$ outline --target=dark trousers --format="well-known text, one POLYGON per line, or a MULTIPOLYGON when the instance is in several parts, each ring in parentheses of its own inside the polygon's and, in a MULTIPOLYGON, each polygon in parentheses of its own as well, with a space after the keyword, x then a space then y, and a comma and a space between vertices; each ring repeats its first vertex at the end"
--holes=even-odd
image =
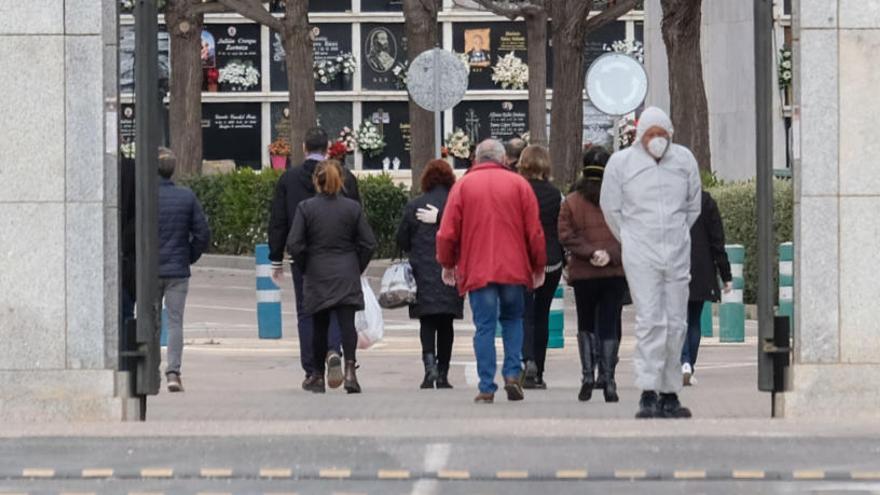
POLYGON ((325 357, 328 351, 327 341, 331 323, 331 316, 335 315, 340 327, 342 338, 343 355, 346 361, 356 361, 356 351, 358 339, 354 320, 357 309, 353 306, 336 306, 319 311, 313 315, 314 321, 313 346, 313 358, 317 374, 323 375, 325 368, 325 357))
POLYGON ((578 280, 573 283, 575 294, 578 325, 578 331, 595 335, 599 341, 612 340, 619 341, 619 336, 622 302, 625 286, 625 281, 623 277, 612 277, 586 280, 578 280))
POLYGON ((420 336, 423 354, 431 354, 436 356, 438 365, 443 368, 448 369, 451 358, 454 338, 453 321, 455 316, 444 314, 428 315, 419 318, 420 326, 420 336))
MULTIPOLYGON (((313 357, 314 353, 312 344, 313 340, 314 323, 312 315, 306 314, 303 308, 303 275, 297 266, 291 264, 291 270, 293 279, 298 326, 301 365, 307 376, 317 371, 316 362, 313 357)), ((339 323, 335 315, 331 319, 329 333, 329 347, 340 353, 341 335, 339 323)), ((324 356, 317 361, 323 366, 324 356)), ((326 355, 327 346, 326 341, 324 346, 326 355)))
POLYGON ((539 376, 543 374, 545 367, 546 353, 549 336, 549 313, 555 293, 562 275, 562 268, 546 274, 544 285, 532 291, 527 291, 525 295, 524 320, 523 361, 535 361, 539 376))
POLYGON ((682 364, 687 363, 694 367, 697 359, 701 338, 701 317, 705 301, 689 301, 688 305, 687 326, 687 333, 682 350, 681 359, 682 364))

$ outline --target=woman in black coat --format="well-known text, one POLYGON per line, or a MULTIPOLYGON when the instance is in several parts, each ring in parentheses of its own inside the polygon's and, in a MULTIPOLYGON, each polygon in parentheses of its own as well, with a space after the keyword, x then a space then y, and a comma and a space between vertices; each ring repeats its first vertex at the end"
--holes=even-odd
MULTIPOLYGON (((327 339, 331 313, 335 313, 341 329, 345 364, 344 377, 332 373, 326 378, 330 388, 336 388, 343 384, 347 393, 360 393, 361 389, 356 376, 356 351, 358 338, 354 323, 355 313, 365 307, 360 278, 370 261, 377 244, 376 240, 359 203, 342 195, 343 183, 342 167, 338 162, 331 160, 321 163, 316 169, 313 180, 318 193, 315 197, 302 202, 298 206, 287 243, 287 248, 297 266, 303 267, 304 279, 304 312, 313 315, 314 328, 312 345, 316 372, 307 379, 304 388, 319 393, 325 392, 324 377, 325 359, 339 359, 335 352, 328 358, 327 339)), ((330 369, 339 369, 338 362, 326 363, 330 369)))
POLYGON ((558 233, 558 221, 563 195, 549 180, 551 171, 549 151, 545 147, 532 145, 527 147, 521 154, 517 167, 518 172, 528 180, 537 198, 541 223, 543 228, 546 246, 547 261, 544 285, 526 293, 525 299, 523 325, 524 329, 523 348, 524 373, 523 388, 530 389, 546 389, 546 384, 543 379, 549 334, 549 314, 553 300, 563 272, 563 252, 558 233))
POLYGON ((696 382, 693 375, 701 338, 701 315, 706 301, 717 302, 720 298, 718 274, 724 283, 724 293, 731 291, 732 274, 725 248, 725 239, 723 223, 716 203, 709 193, 702 191, 701 215, 691 229, 691 277, 688 310, 688 329, 681 356, 683 379, 686 386, 696 382))
POLYGON ((397 233, 397 243, 401 250, 408 253, 417 287, 417 301, 409 307, 410 317, 420 321, 420 334, 425 375, 420 387, 424 389, 444 389, 453 388, 448 379, 448 375, 454 337, 453 320, 463 318, 463 301, 455 287, 448 286, 441 281, 441 267, 436 260, 436 236, 449 191, 455 181, 455 175, 449 164, 441 159, 429 162, 421 178, 422 195, 409 202, 404 209, 402 220, 397 233))

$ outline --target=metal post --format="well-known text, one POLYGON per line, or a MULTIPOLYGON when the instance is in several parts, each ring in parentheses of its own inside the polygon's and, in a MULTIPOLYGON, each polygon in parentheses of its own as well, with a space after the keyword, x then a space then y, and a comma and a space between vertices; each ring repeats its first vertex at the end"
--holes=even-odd
POLYGON ((758 386, 759 390, 774 391, 773 362, 772 356, 763 351, 763 343, 768 341, 772 342, 774 337, 774 287, 773 272, 774 264, 773 193, 772 113, 773 97, 772 81, 773 71, 773 46, 772 42, 773 16, 772 0, 754 0, 755 72, 756 110, 756 172, 757 194, 758 250, 757 256, 758 276, 758 359, 759 363, 758 386))
POLYGON ((435 47, 433 54, 434 97, 435 102, 434 123, 435 128, 434 159, 438 159, 441 157, 442 137, 442 122, 441 117, 442 111, 439 109, 441 105, 441 87, 440 64, 440 47, 435 47))
POLYGON ((159 319, 160 313, 158 295, 158 170, 157 166, 160 131, 158 113, 159 106, 157 37, 158 27, 156 0, 138 0, 135 8, 136 28, 136 51, 135 55, 136 87, 136 173, 135 187, 136 205, 136 240, 137 342, 143 358, 139 360, 137 394, 144 396, 158 393, 160 383, 159 370, 159 319))

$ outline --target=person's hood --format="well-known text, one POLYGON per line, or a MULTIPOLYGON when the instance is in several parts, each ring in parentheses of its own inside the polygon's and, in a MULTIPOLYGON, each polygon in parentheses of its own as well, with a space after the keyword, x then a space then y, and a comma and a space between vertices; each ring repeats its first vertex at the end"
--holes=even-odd
POLYGON ((667 113, 657 107, 649 107, 643 111, 638 121, 637 129, 636 142, 641 143, 642 138, 647 131, 653 127, 660 127, 664 129, 668 132, 671 142, 674 132, 673 124, 667 113))

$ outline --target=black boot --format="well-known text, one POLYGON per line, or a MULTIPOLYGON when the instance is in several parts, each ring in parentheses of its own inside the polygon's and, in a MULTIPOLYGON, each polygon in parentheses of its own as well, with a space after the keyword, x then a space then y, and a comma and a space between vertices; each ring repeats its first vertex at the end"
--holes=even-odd
POLYGON ((426 353, 423 356, 423 360, 425 371, 425 375, 423 381, 420 386, 421 389, 433 389, 438 379, 438 370, 434 354, 426 353))
POLYGON ((531 360, 527 360, 524 364, 523 379, 522 387, 525 389, 534 389, 538 387, 536 387, 538 372, 538 368, 536 362, 531 360))
POLYGON ((345 361, 344 382, 344 388, 348 394, 361 394, 361 389, 356 374, 357 365, 355 361, 347 360, 345 361))
POLYGON ((657 417, 679 419, 691 418, 693 413, 687 408, 682 406, 676 393, 661 393, 658 406, 658 412, 657 417))
POLYGON ((619 342, 615 340, 603 340, 601 348, 601 361, 600 369, 603 373, 602 377, 605 402, 619 402, 619 397, 617 391, 615 376, 616 367, 618 362, 619 342))
POLYGON ((578 332, 578 343, 582 372, 582 384, 578 396, 578 400, 583 401, 590 401, 594 385, 593 364, 593 360, 591 340, 589 334, 585 332, 578 332))
POLYGON ((643 391, 639 403, 639 410, 634 417, 637 419, 647 419, 659 417, 659 405, 657 393, 653 391, 643 391))
MULTIPOLYGON (((604 381, 605 373, 603 360, 601 358, 601 343, 595 333, 590 333, 590 339, 592 347, 593 365, 593 375, 595 376, 594 389, 604 389, 604 381)), ((597 329, 598 327, 598 321, 597 323, 597 329)))
POLYGON ((444 364, 438 363, 437 370, 438 368, 438 376, 436 382, 436 389, 452 389, 453 387, 448 379, 449 365, 448 362, 444 364))

